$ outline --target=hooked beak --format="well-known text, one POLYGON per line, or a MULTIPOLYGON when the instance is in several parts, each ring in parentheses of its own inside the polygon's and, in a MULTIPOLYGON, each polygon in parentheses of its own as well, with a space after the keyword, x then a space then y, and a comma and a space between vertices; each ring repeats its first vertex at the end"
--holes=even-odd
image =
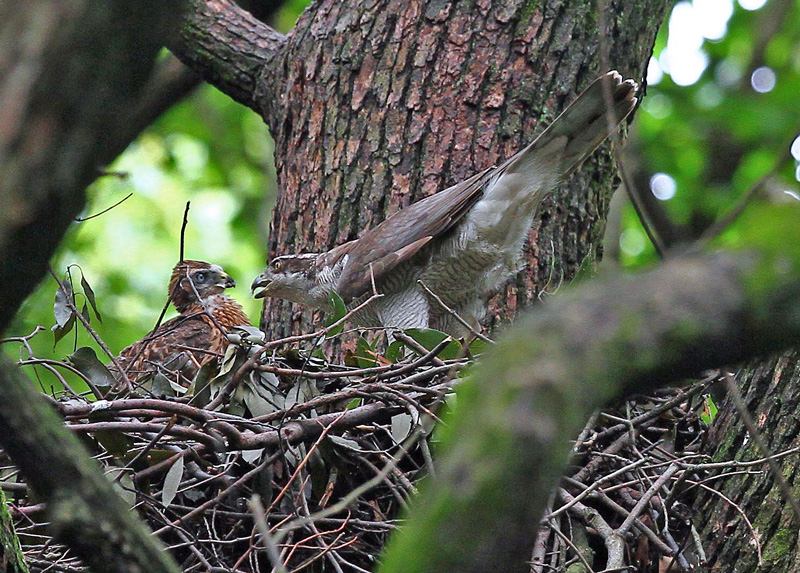
POLYGON ((216 286, 225 289, 235 287, 236 285, 235 281, 228 275, 222 272, 220 279, 220 283, 219 281, 216 286))
POLYGON ((251 292, 254 298, 258 299, 267 296, 267 291, 272 282, 272 280, 266 277, 263 273, 257 277, 253 282, 251 286, 251 292))

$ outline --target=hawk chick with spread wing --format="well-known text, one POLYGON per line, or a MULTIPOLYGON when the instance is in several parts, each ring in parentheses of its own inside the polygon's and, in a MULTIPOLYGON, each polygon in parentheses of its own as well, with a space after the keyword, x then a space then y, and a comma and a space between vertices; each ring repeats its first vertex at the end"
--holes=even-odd
POLYGON ((219 265, 193 260, 184 260, 174 267, 169 284, 169 300, 180 314, 161 325, 143 339, 127 347, 119 354, 118 361, 130 379, 134 381, 150 374, 160 373, 184 386, 188 386, 202 365, 224 354, 229 343, 225 335, 235 326, 251 324, 242 306, 232 298, 224 294, 225 289, 236 286, 234 280, 227 275, 219 265))
POLYGON ((252 285, 255 296, 280 298, 331 312, 331 293, 337 293, 351 309, 372 294, 372 284, 384 296, 357 313, 353 321, 363 326, 434 328, 460 337, 467 330, 418 283, 422 283, 451 309, 476 326, 484 314, 486 300, 509 276, 521 268, 521 250, 539 204, 554 188, 600 145, 636 105, 637 84, 613 70, 594 81, 536 140, 503 163, 407 207, 356 239, 321 254, 282 255, 274 258, 252 285))

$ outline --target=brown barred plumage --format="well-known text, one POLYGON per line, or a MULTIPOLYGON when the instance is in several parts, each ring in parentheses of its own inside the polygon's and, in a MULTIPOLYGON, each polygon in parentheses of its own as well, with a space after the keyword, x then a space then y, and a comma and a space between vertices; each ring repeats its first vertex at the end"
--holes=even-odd
MULTIPOLYGON (((223 293, 225 289, 235 286, 235 282, 226 274, 220 266, 200 261, 184 260, 174 267, 169 285, 169 298, 180 315, 164 323, 141 340, 125 348, 117 359, 133 382, 160 372, 182 386, 188 386, 203 364, 223 355, 229 343, 225 335, 235 326, 251 324, 241 305, 233 299, 223 293)), ((120 377, 115 368, 110 367, 115 376, 120 377)))

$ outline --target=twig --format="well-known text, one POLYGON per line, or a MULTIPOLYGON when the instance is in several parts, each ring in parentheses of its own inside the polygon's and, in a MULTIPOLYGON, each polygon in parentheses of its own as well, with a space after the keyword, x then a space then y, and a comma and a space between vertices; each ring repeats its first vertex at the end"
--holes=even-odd
MULTIPOLYGON (((666 249, 661 236, 656 232, 646 214, 641 192, 635 184, 627 169, 621 152, 622 146, 621 138, 616 127, 619 122, 613 113, 613 97, 610 84, 603 84, 603 94, 606 104, 606 115, 611 131, 609 136, 613 145, 613 155, 616 160, 619 173, 631 203, 644 230, 655 250, 659 258, 663 259, 666 249)), ((599 5, 597 10, 601 64, 605 70, 612 69, 610 55, 610 44, 605 32, 609 25, 608 13, 610 4, 607 0, 603 0, 599 5)), ((669 222, 668 218, 663 221, 669 222)))
POLYGON ((384 295, 378 294, 370 297, 351 310, 336 322, 313 333, 288 337, 266 343, 257 351, 252 354, 248 359, 233 375, 230 380, 220 391, 205 407, 210 410, 215 410, 228 400, 240 383, 245 374, 251 371, 266 352, 271 349, 282 345, 317 338, 324 339, 328 332, 332 331, 342 324, 355 314, 384 295))
POLYGON ((323 429, 316 441, 308 450, 306 454, 287 481, 285 485, 278 494, 272 501, 267 511, 271 513, 289 489, 307 463, 322 441, 338 422, 346 415, 346 411, 341 413, 338 417, 323 429))
POLYGON ((583 555, 581 550, 573 543, 571 539, 562 533, 559 528, 554 525, 556 524, 551 524, 551 529, 575 554, 578 559, 583 565, 585 569, 588 573, 595 573, 594 570, 583 555))
POLYGON ((672 478, 679 469, 678 465, 671 465, 642 496, 636 505, 622 524, 617 529, 619 535, 625 535, 632 525, 634 521, 642 512, 645 506, 650 500, 666 482, 672 478))
POLYGON ((182 262, 185 260, 185 231, 187 227, 188 223, 188 216, 190 205, 190 201, 187 201, 184 212, 183 217, 180 235, 179 252, 179 261, 182 262))
MULTIPOLYGON (((135 193, 130 192, 127 196, 110 206, 95 214, 85 217, 76 217, 74 220, 77 222, 83 222, 100 216, 106 213, 120 205, 132 196, 135 193)), ((110 174, 109 172, 105 174, 110 174)))
POLYGON ((781 469, 776 462, 773 455, 754 422, 750 413, 745 404, 735 380, 731 374, 726 372, 724 375, 728 391, 745 426, 749 435, 753 438, 754 442, 765 457, 765 460, 784 498, 790 505, 794 513, 795 519, 800 523, 800 506, 791 489, 788 485, 784 477, 781 469))
POLYGON ((726 229, 738 219, 752 200, 769 180, 792 159, 791 150, 791 145, 800 129, 800 125, 798 125, 791 131, 792 135, 789 141, 780 147, 784 150, 778 157, 773 168, 755 182, 750 187, 741 197, 733 207, 705 230, 698 243, 706 244, 721 234, 726 229))
POLYGON ((346 510, 361 495, 382 483, 388 474, 392 472, 397 467, 397 463, 407 454, 410 447, 421 435, 419 431, 415 431, 401 444, 397 453, 384 467, 377 475, 355 488, 335 504, 310 516, 298 518, 281 527, 276 535, 280 538, 284 537, 293 530, 303 526, 310 521, 314 521, 320 518, 331 516, 346 510))
POLYGON ((687 480, 688 483, 695 485, 721 498, 739 513, 750 533, 751 538, 756 548, 757 554, 757 565, 760 567, 763 563, 760 536, 756 531, 751 522, 742 508, 732 500, 719 491, 704 484, 697 482, 687 480))
POLYGON ((278 454, 276 454, 267 458, 227 487, 223 489, 213 498, 198 506, 191 511, 154 532, 155 535, 161 535, 172 529, 177 527, 203 512, 204 510, 216 505, 227 496, 231 489, 235 487, 240 486, 259 473, 270 464, 274 462, 278 454))
POLYGON ((616 477, 643 465, 646 461, 644 458, 633 462, 619 469, 596 480, 578 495, 574 497, 570 495, 570 500, 564 505, 555 510, 549 515, 545 516, 542 520, 548 521, 556 517, 584 499, 594 491, 600 488, 602 484, 611 480, 616 477))
POLYGON ((450 307, 435 293, 420 280, 416 282, 430 297, 458 322, 468 330, 472 335, 481 340, 490 344, 495 344, 495 342, 478 331, 467 321, 460 316, 455 310, 450 307))
POLYGON ((605 429, 594 436, 594 441, 601 441, 611 435, 618 432, 629 429, 631 425, 635 427, 640 425, 647 421, 657 418, 678 405, 703 392, 719 375, 715 372, 712 376, 707 377, 703 382, 694 385, 687 390, 681 392, 673 398, 654 408, 632 419, 605 429))
POLYGON ((77 397, 81 397, 79 393, 75 392, 60 373, 58 373, 57 368, 62 368, 71 372, 83 380, 98 400, 103 399, 103 395, 91 380, 84 374, 76 368, 68 363, 54 360, 33 358, 34 359, 22 360, 17 363, 21 366, 30 365, 41 365, 57 377, 59 381, 67 391, 77 397))
POLYGON ((139 453, 120 469, 120 471, 114 481, 115 482, 119 482, 123 475, 125 470, 130 469, 146 456, 149 451, 170 431, 177 421, 177 415, 173 415, 171 419, 151 440, 139 453))
POLYGON ((267 554, 273 566, 274 573, 286 573, 286 568, 284 563, 279 554, 278 546, 269 529, 266 518, 266 512, 258 494, 253 494, 249 500, 248 504, 260 537, 266 548, 267 554))
MULTIPOLYGON (((573 511, 577 515, 587 524, 593 526, 603 540, 608 552, 608 558, 606 566, 606 570, 619 568, 624 566, 624 547, 622 539, 598 512, 579 502, 573 505, 573 511)), ((567 502, 572 502, 572 496, 565 491, 561 494, 567 502)))

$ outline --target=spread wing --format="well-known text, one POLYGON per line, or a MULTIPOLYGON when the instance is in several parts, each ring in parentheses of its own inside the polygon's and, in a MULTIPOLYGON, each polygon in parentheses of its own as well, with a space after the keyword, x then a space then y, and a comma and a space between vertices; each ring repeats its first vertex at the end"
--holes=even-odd
POLYGON ((365 233, 357 240, 346 243, 328 252, 320 264, 324 266, 330 266, 345 256, 349 257, 340 279, 338 291, 344 300, 348 302, 370 292, 373 276, 376 282, 401 263, 410 259, 433 239, 446 233, 457 223, 482 196, 483 188, 493 169, 489 169, 436 194, 408 206, 365 233))
POLYGON ((531 193, 531 201, 538 199, 580 164, 635 107, 637 85, 630 80, 624 81, 617 71, 611 71, 597 79, 534 141, 500 165, 482 172, 448 189, 409 206, 366 233, 360 239, 342 245, 330 252, 317 263, 323 266, 331 266, 345 256, 349 256, 337 289, 346 303, 370 291, 373 276, 376 282, 397 266, 415 255, 432 240, 448 231, 487 193, 518 187, 531 193))
POLYGON ((206 314, 197 314, 192 316, 178 316, 166 322, 142 340, 126 348, 120 353, 118 360, 131 379, 135 380, 150 374, 161 373, 188 386, 201 366, 207 362, 224 353, 228 342, 206 314))

